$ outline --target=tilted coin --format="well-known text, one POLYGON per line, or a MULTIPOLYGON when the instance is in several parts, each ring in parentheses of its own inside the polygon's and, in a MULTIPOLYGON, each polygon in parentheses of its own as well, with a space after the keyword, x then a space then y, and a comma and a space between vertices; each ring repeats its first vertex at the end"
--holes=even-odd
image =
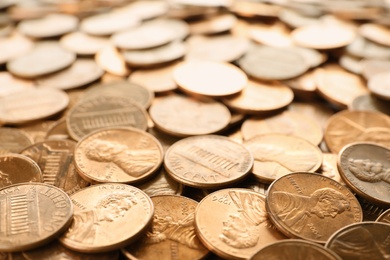
POLYGON ((357 57, 366 58, 377 58, 382 59, 386 58, 386 59, 390 58, 390 49, 386 46, 381 45, 365 39, 362 37, 356 37, 354 41, 352 42, 346 47, 346 51, 350 54, 357 57))
POLYGON ((340 66, 344 68, 346 70, 355 74, 359 75, 362 73, 363 67, 361 62, 361 58, 355 57, 346 53, 339 58, 339 62, 340 66))
POLYGON ((125 76, 129 75, 131 71, 127 67, 124 59, 117 49, 113 46, 106 46, 97 52, 95 56, 95 60, 96 62, 101 68, 110 73, 119 76, 125 76))
POLYGON ((247 259, 257 252, 262 247, 276 242, 286 237, 275 228, 269 220, 269 216, 265 207, 265 196, 247 189, 231 188, 217 191, 209 194, 198 204, 195 214, 195 222, 197 235, 202 242, 213 252, 224 259, 247 259))
POLYGON ((315 76, 315 70, 311 70, 295 78, 287 80, 281 81, 286 85, 291 88, 294 93, 295 96, 302 99, 303 100, 312 100, 318 97, 317 90, 317 84, 315 76))
POLYGON ((233 26, 237 19, 234 15, 230 14, 220 14, 218 15, 212 16, 202 20, 193 22, 189 24, 191 34, 216 34, 225 32, 230 30, 233 26))
POLYGON ((66 49, 75 53, 79 55, 93 55, 105 47, 109 45, 109 39, 103 37, 95 36, 84 33, 80 31, 75 31, 77 32, 72 32, 63 36, 59 41, 60 45, 66 49))
POLYGON ((373 94, 379 98, 389 101, 390 99, 390 89, 389 84, 390 82, 389 71, 388 71, 377 74, 368 80, 368 87, 372 94, 373 94))
POLYGON ((372 23, 365 23, 359 26, 359 34, 365 38, 372 41, 385 46, 390 47, 390 30, 388 26, 372 23))
POLYGON ((19 129, 25 132, 32 141, 34 143, 41 142, 45 140, 45 136, 48 130, 54 123, 55 125, 55 121, 49 120, 41 120, 39 121, 34 121, 30 123, 18 126, 18 130, 19 129))
POLYGON ((334 110, 328 103, 324 102, 294 102, 289 105, 288 109, 292 111, 309 117, 316 121, 324 129, 329 118, 334 114, 334 110))
POLYGON ((23 79, 13 76, 11 73, 4 71, 0 73, 0 97, 5 97, 5 96, 19 92, 24 92, 22 91, 27 90, 35 87, 33 80, 23 79))
POLYGON ((314 16, 310 16, 306 15, 298 10, 296 10, 288 8, 284 8, 278 13, 278 17, 280 20, 291 28, 297 28, 307 26, 318 23, 318 17, 314 16))
POLYGON ((63 118, 59 120, 49 128, 46 134, 45 139, 54 139, 67 140, 71 140, 71 138, 69 134, 67 129, 66 118, 63 118))
POLYGON ((386 223, 390 224, 390 209, 387 210, 380 215, 376 220, 378 222, 386 223))
POLYGON ((388 195, 390 187, 390 165, 389 161, 390 153, 390 149, 370 143, 356 143, 345 146, 339 153, 338 165, 339 167, 341 176, 345 182, 351 189, 362 197, 374 204, 378 204, 386 207, 390 207, 390 199, 388 195))
POLYGON ((202 136, 189 137, 179 141, 174 144, 166 151, 164 159, 164 166, 166 170, 173 179, 188 186, 205 189, 223 187, 232 184, 241 180, 247 176, 252 168, 253 164, 253 157, 249 151, 242 145, 233 141, 227 137, 214 135, 204 135, 202 136))
POLYGON ((266 207, 271 220, 279 230, 289 237, 294 238, 299 238, 318 243, 324 244, 334 232, 345 226, 362 221, 363 217, 361 206, 350 190, 343 185, 329 178, 317 174, 302 172, 296 172, 284 176, 278 179, 271 184, 267 192, 266 203, 266 207))
POLYGON ((355 193, 355 195, 359 202, 362 208, 363 212, 363 221, 375 221, 385 210, 384 208, 374 204, 355 193))
POLYGON ((29 52, 33 49, 34 45, 33 41, 24 36, 19 33, 14 32, 14 33, 6 37, 1 37, 0 40, 0 64, 3 64, 11 60, 16 58, 29 52))
POLYGON ((157 0, 155 1, 137 1, 131 2, 131 3, 117 9, 116 10, 120 12, 126 12, 131 15, 134 15, 143 20, 147 20, 161 16, 167 13, 170 7, 171 7, 170 4, 165 1, 161 0, 157 0))
POLYGON ((147 227, 151 223, 154 211, 153 203, 147 195, 139 189, 129 185, 121 184, 103 184, 90 186, 70 196, 74 205, 74 219, 70 227, 58 240, 66 247, 76 251, 88 253, 108 252, 118 249, 127 245, 139 238, 142 233, 146 231, 147 227))
POLYGON ((38 183, 33 184, 25 183, 5 187, 0 190, 0 201, 4 211, 1 217, 2 227, 2 231, 0 234, 0 251, 7 252, 12 252, 32 249, 48 243, 54 240, 70 226, 73 215, 73 205, 68 195, 60 189, 48 184, 38 183))
POLYGON ((26 147, 32 144, 33 143, 31 139, 25 131, 14 128, 6 127, 0 127, 0 155, 4 155, 10 153, 17 153, 26 147))
POLYGON ((388 105, 388 101, 380 99, 376 97, 371 94, 364 94, 366 95, 361 95, 357 97, 355 97, 351 104, 349 106, 349 110, 356 111, 366 111, 379 112, 383 113, 387 115, 390 115, 390 108, 388 105))
POLYGON ((258 43, 261 44, 272 47, 287 47, 292 46, 292 41, 290 35, 290 31, 284 23, 277 22, 271 25, 267 24, 258 23, 250 26, 249 31, 249 38, 258 43))
POLYGON ((325 246, 327 248, 338 254, 341 258, 346 260, 359 259, 386 259, 390 254, 389 238, 390 230, 390 224, 375 222, 364 222, 360 223, 352 224, 341 229, 330 237, 325 246))
POLYGON ((159 173, 154 177, 148 181, 144 183, 135 186, 137 187, 147 194, 149 197, 161 195, 181 195, 183 192, 184 185, 175 181, 168 175, 164 169, 161 169, 159 173))
POLYGON ((330 118, 329 118, 325 133, 324 139, 331 152, 337 153, 346 145, 353 142, 372 142, 383 145, 390 148, 390 117, 384 114, 378 112, 360 111, 349 111, 345 110, 335 114, 330 118))
POLYGON ((319 170, 317 171, 320 173, 324 176, 328 177, 340 183, 341 184, 345 184, 341 177, 340 173, 337 166, 338 156, 337 154, 329 153, 323 153, 323 161, 321 166, 319 170))
POLYGON ((231 119, 231 115, 228 109, 222 104, 211 99, 197 100, 196 99, 180 95, 169 95, 159 99, 150 107, 149 112, 151 118, 157 128, 164 132, 174 136, 184 137, 188 136, 209 134, 218 132, 227 127, 231 119), (209 112, 213 110, 213 114, 209 112))
POLYGON ((257 18, 261 17, 266 18, 274 18, 278 16, 278 14, 282 9, 280 6, 267 4, 262 2, 244 1, 236 1, 230 5, 229 8, 230 11, 237 14, 237 15, 250 18, 253 17, 257 17, 257 18))
POLYGON ((389 72, 390 70, 390 61, 386 59, 362 59, 360 63, 361 63, 362 69, 362 75, 368 80, 369 80, 376 75, 385 72, 389 72))
POLYGON ((150 260, 159 258, 164 259, 175 257, 179 259, 203 259, 209 252, 203 244, 199 240, 195 232, 195 225, 194 220, 195 210, 198 204, 196 201, 182 196, 164 195, 151 197, 151 199, 155 207, 152 225, 150 229, 135 243, 122 249, 122 253, 130 259, 136 258, 145 260, 150 259, 150 260))
POLYGON ((76 167, 82 177, 92 182, 139 183, 151 177, 157 171, 161 164, 163 159, 163 151, 161 145, 158 140, 148 133, 134 128, 129 127, 127 128, 108 128, 96 131, 86 136, 80 141, 75 149, 75 161, 76 167))

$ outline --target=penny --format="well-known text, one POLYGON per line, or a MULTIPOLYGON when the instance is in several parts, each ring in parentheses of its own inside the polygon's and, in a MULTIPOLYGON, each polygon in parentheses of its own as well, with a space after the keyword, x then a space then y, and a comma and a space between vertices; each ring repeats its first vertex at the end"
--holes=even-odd
POLYGON ((143 20, 147 20, 161 16, 165 15, 168 11, 171 6, 170 5, 170 4, 165 1, 159 0, 155 0, 157 1, 136 1, 126 5, 116 10, 118 11, 122 11, 126 12, 131 15, 135 16, 143 20))
POLYGON ((168 95, 153 103, 149 110, 149 114, 155 125, 158 129, 166 133, 174 136, 183 137, 195 135, 201 135, 215 133, 220 131, 227 127, 231 119, 231 115, 228 109, 222 104, 210 99, 199 100, 180 95, 168 95), (214 111, 211 114, 210 111, 214 111))
POLYGON ((0 72, 0 98, 12 94, 19 92, 20 92, 33 88, 35 85, 33 81, 25 79, 18 78, 14 76, 10 73, 5 71, 1 71, 3 72, 0 72))
POLYGON ((341 177, 340 173, 337 166, 338 156, 337 154, 329 153, 323 153, 323 161, 321 166, 318 171, 324 176, 328 177, 340 183, 341 184, 345 184, 341 177))
POLYGON ((306 63, 303 56, 293 48, 281 48, 257 45, 253 45, 243 57, 238 62, 240 66, 248 75, 261 80, 283 80, 293 78, 301 75, 309 69, 309 64, 306 63))
POLYGON ((72 32, 63 36, 59 41, 60 45, 66 49, 75 53, 79 55, 93 55, 95 54, 105 47, 109 45, 109 41, 107 38, 90 35, 86 33, 79 31, 75 31, 77 32, 72 32))
POLYGON ((277 133, 291 135, 299 137, 309 141, 315 145, 318 145, 321 141, 323 137, 323 132, 320 125, 314 120, 309 117, 305 116, 304 114, 290 111, 285 111, 276 115, 263 118, 255 118, 255 117, 245 120, 241 127, 241 129, 244 139, 247 140, 257 135, 271 133, 277 133))
POLYGON ((34 161, 27 157, 22 155, 14 154, 4 155, 0 156, 0 188, 4 188, 11 185, 26 182, 42 182, 42 174, 40 169, 38 165, 34 161))
POLYGON ((249 33, 249 37, 254 41, 261 44, 272 47, 287 47, 292 46, 292 41, 290 35, 290 31, 285 24, 276 22, 276 23, 270 25, 268 24, 262 24, 258 23, 250 26, 249 33))
POLYGON ((78 20, 75 16, 67 14, 55 14, 53 13, 38 19, 26 20, 21 21, 18 25, 17 29, 24 34, 30 37, 37 38, 46 38, 58 36, 62 35, 75 30, 78 25, 78 20))
POLYGON ((204 135, 202 136, 189 137, 179 141, 174 144, 166 151, 164 161, 164 166, 166 170, 173 179, 185 185, 192 187, 206 189, 223 187, 238 182, 247 176, 252 168, 253 164, 253 157, 249 151, 242 145, 233 141, 227 137, 214 135, 204 135))
POLYGON ((245 114, 258 115, 267 114, 277 111, 286 107, 293 101, 294 95, 291 89, 285 85, 277 82, 264 82, 249 80, 245 88, 239 94, 235 96, 222 99, 223 103, 227 105, 231 109, 245 114))
POLYGON ((365 38, 374 42, 385 46, 390 47, 390 29, 386 26, 378 24, 370 23, 365 23, 359 26, 359 34, 365 38))
POLYGON ((141 234, 145 232, 152 219, 154 211, 154 207, 152 202, 146 194, 140 190, 132 186, 123 184, 103 184, 90 186, 70 196, 74 205, 74 219, 70 228, 58 240, 66 247, 79 252, 92 253, 108 252, 118 249, 127 245, 139 238, 141 234))
POLYGON ((18 129, 24 131, 33 142, 34 143, 41 142, 45 140, 45 137, 47 132, 50 127, 55 124, 55 121, 49 120, 41 120, 39 121, 34 121, 27 124, 25 124, 18 126, 18 129))
POLYGON ((10 153, 19 153, 19 151, 32 144, 33 143, 27 133, 22 130, 16 129, 17 128, 4 127, 0 127, 0 155, 4 155, 10 153))
POLYGON ((170 177, 169 176, 163 168, 157 175, 150 180, 142 184, 135 186, 137 187, 147 194, 149 197, 163 195, 181 195, 183 192, 184 185, 181 184, 175 181, 170 177))
POLYGON ((318 23, 318 17, 309 16, 302 13, 297 10, 287 8, 283 8, 278 14, 278 17, 280 20, 291 28, 297 28, 307 26, 318 23))
POLYGON ((380 222, 390 224, 390 209, 387 210, 380 215, 376 220, 378 222, 380 222))
POLYGON ((329 178, 317 174, 301 172, 296 172, 284 176, 278 179, 271 184, 267 192, 266 203, 266 207, 271 220, 280 231, 290 238, 298 238, 307 240, 311 242, 324 244, 332 234, 341 228, 350 224, 361 222, 363 217, 362 210, 358 201, 350 190, 341 184, 329 178))
POLYGON ((34 49, 22 56, 16 58, 12 60, 7 63, 7 67, 8 71, 15 75, 22 77, 28 78, 32 78, 55 72, 65 68, 71 65, 76 59, 76 55, 64 49, 57 43, 53 41, 44 41, 36 44, 35 45, 34 49))
POLYGON ((69 113, 66 118, 68 132, 73 139, 78 141, 88 134, 96 130, 108 127, 129 126, 137 128, 145 131, 147 128, 147 115, 145 109, 141 107, 130 99, 126 97, 102 95, 86 99, 74 106, 69 113))
POLYGON ((329 260, 342 260, 337 254, 330 250, 325 248, 322 246, 312 242, 302 240, 294 239, 289 239, 276 242, 261 249, 254 255, 249 259, 254 260, 276 259, 287 258, 295 258, 297 259, 301 257, 308 258, 312 257, 316 259, 329 260))
POLYGON ((325 247, 331 250, 337 254, 343 259, 347 260, 360 258, 363 259, 385 259, 390 253, 390 248, 388 244, 390 229, 390 224, 375 222, 364 222, 349 225, 337 231, 326 243, 325 247))
POLYGON ((340 66, 344 68, 346 70, 353 73, 358 75, 362 74, 363 67, 360 58, 357 58, 348 54, 345 54, 340 57, 339 62, 340 66))
POLYGON ((355 195, 359 202, 362 208, 363 212, 363 222, 368 221, 375 221, 385 210, 384 208, 371 203, 371 202, 356 194, 355 195))
POLYGON ((229 10, 234 13, 240 16, 250 18, 255 17, 260 18, 258 17, 271 18, 276 18, 281 10, 282 8, 279 6, 260 2, 246 1, 235 1, 229 6, 229 10))
POLYGON ((300 97, 305 100, 307 99, 310 100, 315 99, 313 98, 317 96, 316 89, 317 91, 317 84, 315 74, 315 70, 311 70, 295 78, 287 80, 284 80, 283 83, 290 87, 294 93, 297 97, 300 97))
POLYGON ((372 94, 376 96, 381 99, 388 100, 390 100, 390 86, 389 88, 390 78, 388 74, 390 72, 388 71, 377 74, 368 80, 368 88, 372 94))
POLYGON ((9 61, 28 53, 33 49, 34 45, 33 41, 24 36, 19 33, 15 32, 13 32, 13 33, 6 37, 1 37, 0 40, 0 64, 4 64, 9 61))
POLYGON ((148 133, 152 134, 160 143, 162 145, 164 152, 173 144, 179 140, 180 140, 180 138, 169 135, 162 132, 157 129, 154 126, 148 129, 148 133))
POLYGON ((77 59, 71 66, 65 69, 50 75, 44 76, 39 78, 35 81, 38 87, 48 87, 66 90, 75 88, 83 86, 88 84, 99 79, 103 74, 103 70, 97 65, 93 59, 77 59))
POLYGON ((22 150, 20 153, 34 160, 38 165, 42 172, 42 182, 55 186, 63 190, 69 195, 85 187, 89 186, 89 183, 82 179, 77 172, 74 165, 74 151, 76 143, 74 141, 64 140, 48 140, 36 143, 22 150))
POLYGON ((238 183, 238 188, 242 188, 251 190, 265 196, 269 185, 258 181, 254 178, 250 178, 250 177, 248 178, 239 184, 238 183))
POLYGON ((388 170, 390 166, 388 158, 390 153, 390 149, 370 143, 353 143, 345 146, 339 153, 338 165, 339 167, 341 176, 348 186, 349 187, 360 196, 374 204, 381 205, 386 207, 390 206, 390 199, 388 195, 388 191, 390 188, 390 176, 388 170))
POLYGON ((328 120, 334 113, 334 111, 330 105, 324 102, 294 102, 290 104, 288 108, 289 110, 297 113, 302 114, 312 119, 318 123, 324 130, 325 128, 328 120))
POLYGON ((126 65, 124 58, 122 56, 116 48, 112 46, 106 46, 98 51, 95 56, 95 60, 96 62, 101 68, 110 73, 119 76, 125 76, 129 75, 131 71, 130 70, 126 65))
POLYGON ((40 183, 28 184, 30 183, 23 183, 10 186, 0 189, 0 199, 1 203, 4 207, 4 213, 1 218, 4 226, 4 230, 0 235, 0 251, 5 252, 13 252, 32 249, 48 243, 54 240, 70 226, 73 215, 73 206, 71 201, 67 194, 61 190, 51 185, 40 183))
POLYGON ((129 259, 155 259, 159 258, 164 259, 169 259, 174 255, 179 259, 201 259, 205 257, 209 251, 199 240, 195 232, 195 225, 194 220, 195 210, 198 204, 196 201, 182 196, 166 195, 161 195, 150 198, 155 206, 155 212, 153 218, 152 227, 135 243, 122 249, 122 253, 129 259))
POLYGON ((54 139, 67 140, 71 140, 71 138, 69 134, 67 129, 66 118, 62 118, 52 125, 47 131, 45 139, 54 139))
POLYGON ((189 24, 190 32, 192 34, 216 34, 226 32, 230 30, 233 26, 235 23, 237 19, 234 15, 230 14, 219 14, 214 16, 208 17, 202 20, 193 22, 189 24))
POLYGON ((137 129, 128 127, 129 128, 107 128, 90 134, 84 137, 78 144, 75 149, 75 160, 76 168, 83 178, 93 183, 111 182, 124 183, 139 183, 147 179, 151 178, 161 165, 163 158, 163 151, 161 145, 155 137, 148 133, 137 129))
POLYGON ((360 61, 362 68, 362 75, 368 80, 375 76, 375 75, 390 71, 390 62, 389 60, 375 59, 364 59, 360 61))
POLYGON ((195 214, 195 219, 196 231, 199 238, 212 252, 224 259, 248 259, 260 249, 265 246, 286 238, 271 223, 265 207, 265 196, 247 189, 231 188, 217 191, 209 194, 198 204, 195 214), (213 212, 212 216, 209 212, 213 212))
POLYGON ((190 61, 185 61, 177 66, 173 73, 174 80, 183 91, 190 94, 214 97, 219 97, 232 95, 241 91, 247 83, 247 77, 243 71, 237 67, 228 63, 211 61, 195 60, 190 61))
POLYGON ((323 158, 321 150, 315 145, 304 139, 293 136, 278 134, 266 134, 264 135, 258 135, 247 140, 243 144, 252 154, 254 158, 254 164, 252 172, 257 180, 266 183, 270 183, 276 179, 289 173, 302 171, 309 172, 314 172, 321 166, 323 158))
POLYGON ((367 111, 380 112, 385 114, 390 115, 390 109, 387 101, 380 99, 370 94, 365 94, 367 95, 362 95, 355 98, 349 107, 349 110, 363 111, 367 111))
POLYGON ((364 58, 371 58, 386 59, 390 58, 390 49, 386 46, 381 45, 365 39, 362 37, 357 37, 354 41, 347 46, 346 47, 346 51, 350 54, 357 57, 364 58))
POLYGON ((8 95, 2 98, 0 104, 0 120, 9 124, 18 124, 45 118, 56 114, 68 107, 69 101, 68 95, 64 91, 50 88, 32 88, 27 90, 8 95))
POLYGON ((354 142, 372 142, 390 147, 390 129, 389 131, 390 123, 390 118, 384 114, 378 112, 360 111, 342 111, 335 114, 329 119, 325 132, 324 139, 330 151, 337 154, 347 144, 354 142))

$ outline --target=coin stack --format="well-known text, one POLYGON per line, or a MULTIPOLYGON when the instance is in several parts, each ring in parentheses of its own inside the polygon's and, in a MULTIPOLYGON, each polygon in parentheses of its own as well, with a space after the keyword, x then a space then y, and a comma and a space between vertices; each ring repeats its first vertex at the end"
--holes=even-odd
POLYGON ((0 8, 0 259, 254 259, 389 259, 390 253, 390 2, 386 0, 307 1, 297 0, 113 0, 1 0, 0 8))

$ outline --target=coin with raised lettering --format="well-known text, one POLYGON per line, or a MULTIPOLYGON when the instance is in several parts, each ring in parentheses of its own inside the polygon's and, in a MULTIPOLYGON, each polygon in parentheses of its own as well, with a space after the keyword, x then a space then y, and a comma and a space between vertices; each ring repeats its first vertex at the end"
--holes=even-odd
POLYGON ((266 203, 266 207, 271 220, 280 231, 290 238, 298 238, 307 240, 313 242, 324 244, 334 232, 345 226, 362 221, 363 217, 362 209, 358 201, 353 194, 348 188, 332 179, 316 174, 304 172, 296 172, 281 177, 273 182, 270 186, 267 192, 266 203))
POLYGON ((84 179, 94 183, 112 182, 119 183, 139 183, 151 177, 157 171, 161 164, 163 159, 163 151, 161 145, 155 137, 148 133, 135 128, 127 127, 129 128, 108 128, 96 131, 84 137, 78 144, 75 149, 75 163, 78 171, 84 179))
POLYGON ((0 127, 0 155, 4 155, 10 153, 17 153, 26 147, 32 144, 33 143, 31 139, 25 131, 14 128, 6 127, 0 127))
POLYGON ((147 229, 152 220, 154 209, 153 203, 147 195, 139 189, 129 185, 108 183, 108 184, 94 185, 79 191, 71 196, 72 202, 74 206, 74 216, 72 224, 68 230, 58 240, 66 247, 76 251, 90 253, 109 252, 123 247, 137 240, 147 229))
POLYGON ((378 222, 386 223, 390 224, 390 209, 389 209, 385 211, 375 220, 378 222))
POLYGON ((275 228, 270 221, 265 205, 265 196, 253 191, 247 189, 231 188, 213 192, 207 195, 198 205, 196 209, 195 216, 196 231, 199 238, 205 245, 209 249, 223 259, 247 259, 257 252, 262 247, 287 238, 275 228))
POLYGON ((32 249, 48 243, 54 240, 70 226, 73 216, 73 205, 68 195, 60 189, 48 184, 38 183, 31 184, 29 183, 23 183, 10 186, 0 189, 0 202, 2 206, 3 213, 1 217, 1 221, 3 229, 0 235, 0 251, 5 252, 13 252, 32 249))
POLYGON ((204 135, 202 136, 189 137, 179 141, 174 144, 166 151, 164 161, 164 167, 173 179, 185 185, 197 188, 206 189, 223 187, 239 181, 246 177, 251 171, 253 164, 253 156, 243 145, 235 142, 227 137, 215 135, 204 135))

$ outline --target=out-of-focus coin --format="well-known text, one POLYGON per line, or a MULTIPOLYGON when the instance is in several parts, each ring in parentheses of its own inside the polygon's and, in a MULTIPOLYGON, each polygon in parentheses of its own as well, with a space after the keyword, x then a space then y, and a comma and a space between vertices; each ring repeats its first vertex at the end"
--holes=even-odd
POLYGON ((264 135, 258 135, 244 142, 244 146, 251 152, 254 158, 253 174, 260 182, 270 183, 276 179, 289 173, 301 171, 308 172, 315 172, 321 165, 323 160, 321 151, 318 147, 306 140, 299 137, 279 134, 266 134, 264 135))
POLYGON ((166 133, 176 136, 183 137, 195 135, 201 135, 215 133, 220 131, 227 127, 231 119, 231 115, 227 107, 220 103, 210 99, 199 100, 184 96, 178 95, 169 95, 159 99, 150 107, 149 112, 150 116, 157 128, 166 133), (211 114, 210 111, 214 111, 211 114))
POLYGON ((367 111, 380 112, 385 114, 390 115, 390 108, 388 104, 388 101, 380 99, 370 94, 367 94, 356 97, 349 106, 349 110, 363 111, 367 111))
POLYGON ((229 6, 229 10, 239 16, 248 17, 248 18, 255 17, 274 18, 278 17, 278 13, 283 9, 279 6, 265 3, 261 2, 247 1, 235 1, 229 6))
POLYGON ((54 139, 67 140, 71 140, 71 138, 69 134, 67 129, 66 118, 62 118, 55 123, 48 129, 45 139, 54 139))
POLYGON ((24 79, 18 78, 14 76, 10 73, 5 71, 1 71, 3 72, 0 72, 0 98, 12 94, 19 92, 24 92, 22 91, 27 90, 34 87, 35 85, 33 81, 31 80, 24 79))
POLYGON ((78 20, 75 16, 67 14, 50 14, 39 19, 25 20, 20 22, 17 27, 20 32, 30 37, 37 38, 45 38, 59 36, 72 31, 76 29, 78 25, 78 20))
POLYGON ((376 220, 378 222, 380 222, 390 224, 390 209, 387 210, 380 215, 376 220))
POLYGON ((56 121, 48 120, 41 120, 37 121, 34 121, 27 124, 25 124, 18 126, 18 129, 24 131, 33 142, 34 143, 41 142, 45 140, 45 137, 48 130, 55 122, 56 121))
POLYGON ((195 219, 196 231, 201 241, 213 252, 224 259, 248 259, 262 247, 287 238, 275 228, 270 221, 265 206, 265 196, 247 189, 232 188, 217 191, 209 194, 198 204, 195 214, 195 219), (209 212, 213 212, 212 216, 209 212))
POLYGON ((157 0, 153 1, 137 1, 131 2, 131 3, 117 9, 115 10, 118 12, 125 12, 129 14, 130 16, 132 15, 137 17, 143 20, 147 20, 161 16, 167 13, 170 7, 170 3, 167 2, 163 0, 157 0))
POLYGON ((375 222, 363 222, 361 223, 351 224, 339 230, 329 238, 325 246, 327 248, 333 251, 343 259, 347 260, 358 259, 386 259, 390 253, 390 248, 388 244, 390 229, 390 224, 375 222))
POLYGON ((107 128, 90 134, 84 137, 78 144, 75 150, 75 160, 76 168, 83 178, 94 183, 110 182, 123 183, 139 183, 151 177, 157 171, 161 164, 163 159, 163 151, 161 145, 156 138, 150 134, 138 129, 127 127, 129 128, 107 128))
POLYGON ((310 118, 315 121, 324 129, 325 129, 328 119, 334 114, 334 110, 330 107, 328 103, 322 102, 294 102, 289 105, 288 109, 296 113, 302 114, 310 118))
POLYGON ((300 113, 289 111, 285 111, 281 113, 276 115, 263 118, 255 118, 255 117, 245 120, 241 127, 241 129, 244 139, 247 140, 257 135, 271 133, 277 133, 291 135, 303 138, 303 139, 307 140, 317 146, 321 141, 323 137, 323 132, 320 125, 312 119, 300 113))
POLYGON ((201 136, 189 137, 176 142, 166 152, 164 160, 164 164, 165 168, 172 178, 179 182, 192 187, 205 189, 206 188, 217 188, 229 185, 239 181, 249 174, 253 164, 253 157, 249 151, 242 145, 233 141, 227 137, 214 135, 205 135, 201 136))
POLYGON ((383 145, 390 148, 390 118, 386 115, 378 112, 360 111, 342 111, 335 114, 329 119, 325 132, 324 139, 330 151, 337 154, 347 144, 354 142, 372 142, 383 145))
POLYGON ((29 136, 28 137, 27 133, 22 130, 21 130, 14 128, 4 127, 0 127, 0 155, 4 155, 10 153, 17 153, 26 147, 32 144, 33 143, 29 136))
POLYGON ((75 140, 79 140, 86 135, 96 130, 107 127, 128 126, 134 127, 145 131, 147 128, 147 115, 145 109, 141 107, 130 99, 126 97, 112 96, 103 95, 88 99, 75 105, 66 117, 67 127, 70 136, 75 140))
POLYGON ((93 55, 105 47, 109 45, 109 39, 102 37, 95 36, 84 33, 80 31, 76 31, 63 36, 59 41, 62 47, 79 55, 93 55))
POLYGON ((70 196, 74 205, 74 218, 71 226, 65 234, 58 240, 66 247, 76 251, 88 253, 109 252, 125 246, 136 240, 145 231, 152 220, 154 209, 153 203, 147 195, 139 189, 129 185, 121 184, 103 184, 90 186, 70 196))
POLYGON ((297 28, 307 26, 318 23, 318 17, 314 16, 309 16, 302 13, 297 10, 292 9, 288 8, 283 8, 278 14, 278 18, 283 22, 289 26, 291 28, 297 28))
POLYGON ((74 141, 66 140, 48 140, 36 143, 22 150, 20 153, 34 160, 39 166, 42 172, 42 182, 58 187, 70 195, 79 190, 88 186, 90 184, 82 179, 77 172, 74 165, 74 151, 76 143, 74 141))
POLYGON ((182 196, 167 195, 153 196, 151 199, 155 207, 155 212, 153 218, 152 227, 135 243, 122 249, 122 253, 129 259, 139 259, 150 260, 159 258, 164 259, 172 258, 172 254, 179 259, 203 259, 209 252, 203 244, 199 240, 195 232, 195 225, 194 220, 195 210, 198 204, 196 201, 182 196))
POLYGON ((184 185, 175 181, 168 175, 164 169, 161 169, 159 173, 152 179, 142 184, 135 186, 137 187, 146 193, 149 197, 161 195, 181 195, 183 192, 184 185))
POLYGON ((360 61, 362 68, 362 75, 368 80, 369 80, 376 75, 385 72, 389 72, 390 70, 390 61, 385 59, 364 59, 360 61))
POLYGON ((173 73, 174 80, 182 90, 190 94, 214 97, 219 97, 232 95, 241 91, 247 83, 247 76, 241 69, 231 64, 222 62, 194 60, 192 61, 185 61, 177 66, 173 73))
POLYGON ((230 30, 234 25, 237 19, 234 15, 230 14, 217 14, 219 15, 212 16, 202 20, 193 22, 189 24, 190 32, 192 34, 216 34, 225 32, 230 30))
POLYGON ((16 154, 9 154, 0 156, 0 188, 4 188, 11 185, 26 182, 42 182, 42 174, 40 169, 38 165, 31 159, 25 156, 16 154))
POLYGON ((386 59, 390 58, 390 49, 386 46, 381 45, 365 39, 362 37, 358 37, 346 47, 346 51, 350 54, 357 57, 366 58, 371 58, 386 59))
POLYGON ((338 156, 337 154, 329 153, 323 153, 323 161, 321 166, 319 170, 318 170, 322 175, 330 178, 340 183, 341 184, 345 184, 340 175, 337 164, 338 156))
POLYGON ((250 26, 249 31, 249 38, 256 42, 267 46, 274 47, 287 47, 292 46, 292 41, 290 35, 290 31, 285 24, 278 22, 270 25, 265 23, 261 23, 255 24, 250 26))
POLYGON ((285 240, 276 242, 263 248, 250 258, 252 260, 282 259, 288 258, 293 259, 301 259, 314 258, 320 260, 342 260, 337 254, 330 250, 325 248, 319 244, 303 240, 294 239, 285 240))
POLYGON ((390 167, 389 159, 390 153, 390 149, 377 145, 369 143, 356 143, 345 146, 339 153, 338 165, 339 167, 341 176, 347 185, 360 196, 374 204, 378 204, 386 207, 390 207, 390 199, 388 195, 390 187, 390 173, 388 170, 390 167))
POLYGON ((31 78, 40 76, 58 71, 67 67, 71 65, 76 59, 76 55, 62 48, 57 42, 49 41, 37 43, 33 49, 24 55, 16 58, 12 60, 7 63, 7 68, 9 72, 18 76, 27 78, 31 78))
POLYGON ((295 96, 299 97, 304 100, 313 100, 317 95, 316 91, 317 89, 317 84, 315 76, 315 70, 311 70, 295 78, 287 80, 284 80, 283 83, 290 87, 293 91, 295 96))
POLYGON ((64 91, 50 88, 32 88, 22 92, 9 95, 0 99, 0 121, 2 121, 11 124, 18 124, 45 118, 56 114, 68 107, 69 101, 68 95, 64 91))
POLYGON ((32 41, 26 37, 18 33, 15 32, 10 35, 6 37, 0 37, 0 64, 3 64, 9 61, 25 54, 29 52, 33 49, 34 45, 33 41, 32 41))
POLYGON ((329 178, 317 174, 301 172, 296 172, 284 176, 278 179, 271 184, 267 192, 266 203, 267 210, 271 220, 279 230, 289 237, 294 238, 299 238, 318 243, 324 244, 334 232, 345 226, 362 221, 363 217, 361 206, 350 190, 343 185, 329 178))
POLYGON ((113 46, 106 46, 97 52, 95 56, 95 60, 98 65, 103 69, 108 72, 115 75, 121 76, 125 76, 129 75, 131 71, 127 67, 124 59, 117 49, 113 46))
POLYGON ((291 89, 285 85, 278 82, 264 82, 249 80, 245 88, 237 95, 230 97, 222 99, 223 103, 227 105, 230 109, 235 110, 241 113, 247 114, 258 115, 262 115, 276 111, 286 107, 293 101, 294 95, 291 89))
POLYGON ((372 23, 365 23, 359 26, 359 34, 365 38, 374 42, 385 46, 390 47, 390 30, 388 26, 372 23))
POLYGON ((368 87, 372 94, 373 94, 379 98, 390 101, 390 85, 389 87, 390 81, 390 73, 389 75, 390 70, 388 71, 377 74, 368 80, 368 87))
POLYGON ((253 45, 248 51, 238 62, 240 66, 246 73, 255 78, 262 80, 283 80, 296 77, 306 72, 309 68, 309 64, 305 62, 305 60, 302 55, 293 48, 280 48, 257 45, 253 45))
POLYGON ((54 240, 70 226, 73 215, 73 206, 71 201, 67 194, 58 188, 51 185, 40 183, 31 184, 27 183, 23 183, 5 187, 0 190, 0 201, 3 206, 4 213, 1 218, 4 226, 4 230, 0 235, 0 251, 7 252, 12 252, 32 249, 48 243, 54 240))
POLYGON ((339 58, 339 62, 340 66, 346 70, 355 74, 359 75, 362 73, 363 67, 361 62, 361 58, 355 57, 346 53, 339 58))
POLYGON ((45 76, 39 78, 35 81, 38 86, 56 88, 66 90, 83 86, 88 84, 99 79, 103 74, 103 70, 97 65, 93 59, 78 59, 69 67, 56 73, 45 76))

